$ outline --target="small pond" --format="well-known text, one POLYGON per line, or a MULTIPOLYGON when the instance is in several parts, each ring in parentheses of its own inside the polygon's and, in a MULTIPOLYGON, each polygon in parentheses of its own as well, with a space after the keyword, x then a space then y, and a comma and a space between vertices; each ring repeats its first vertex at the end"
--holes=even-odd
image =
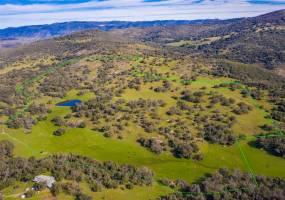
POLYGON ((56 105, 56 106, 65 107, 73 107, 82 102, 81 100, 66 100, 68 101, 61 102, 57 104, 56 105))

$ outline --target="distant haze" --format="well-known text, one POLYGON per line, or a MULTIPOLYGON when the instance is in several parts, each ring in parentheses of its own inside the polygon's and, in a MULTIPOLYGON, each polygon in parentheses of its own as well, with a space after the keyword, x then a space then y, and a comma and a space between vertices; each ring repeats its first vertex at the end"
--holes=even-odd
POLYGON ((29 25, 48 24, 57 22, 78 21, 111 21, 115 20, 128 21, 170 20, 170 19, 181 20, 206 19, 223 19, 243 17, 255 16, 277 10, 285 9, 285 0, 63 0, 23 0, 19 1, 11 0, 0 0, 0 28, 11 27, 15 27, 29 25))

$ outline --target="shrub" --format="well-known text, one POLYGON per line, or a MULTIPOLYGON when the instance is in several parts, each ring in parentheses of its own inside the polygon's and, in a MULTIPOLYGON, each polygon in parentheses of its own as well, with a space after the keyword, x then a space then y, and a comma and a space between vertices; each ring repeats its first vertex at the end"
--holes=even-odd
POLYGON ((157 140, 158 139, 152 139, 154 138, 149 139, 139 138, 137 141, 143 146, 149 149, 153 152, 157 154, 158 154, 162 153, 164 149, 163 147, 163 143, 157 140))
POLYGON ((61 136, 65 133, 65 129, 61 128, 57 129, 56 131, 54 131, 53 135, 57 136, 61 136))
POLYGON ((265 138, 267 137, 258 138, 254 143, 254 146, 258 148, 262 148, 269 152, 270 153, 277 156, 285 158, 285 139, 284 135, 283 137, 279 136, 281 137, 276 136, 276 137, 265 138))

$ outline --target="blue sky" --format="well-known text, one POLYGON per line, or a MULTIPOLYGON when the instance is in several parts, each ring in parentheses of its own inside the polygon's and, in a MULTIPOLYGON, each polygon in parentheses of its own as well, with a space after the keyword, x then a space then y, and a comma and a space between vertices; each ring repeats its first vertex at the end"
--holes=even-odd
POLYGON ((73 21, 101 21, 122 20, 131 21, 154 20, 183 19, 187 20, 213 18, 225 19, 229 18, 254 16, 281 9, 285 9, 285 0, 0 0, 0 28, 28 25, 47 24, 58 22, 73 21))

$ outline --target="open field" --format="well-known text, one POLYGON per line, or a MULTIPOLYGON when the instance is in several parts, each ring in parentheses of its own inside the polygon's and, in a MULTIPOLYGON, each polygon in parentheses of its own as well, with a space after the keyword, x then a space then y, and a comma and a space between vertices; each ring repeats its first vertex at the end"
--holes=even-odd
MULTIPOLYGON (((203 142, 199 144, 204 156, 203 161, 195 161, 191 160, 174 158, 168 151, 160 155, 156 155, 136 143, 136 138, 141 130, 135 127, 130 129, 124 136, 123 140, 112 138, 106 138, 99 133, 88 128, 83 129, 77 128, 69 128, 64 136, 58 137, 51 133, 57 129, 50 121, 56 116, 64 116, 70 112, 70 108, 66 108, 53 106, 51 112, 46 120, 41 122, 34 126, 29 134, 24 134, 22 130, 12 130, 1 127, 2 131, 0 139, 7 139, 11 141, 15 144, 15 155, 26 157, 32 156, 41 157, 56 153, 71 153, 83 155, 99 160, 111 160, 120 163, 126 163, 138 166, 146 166, 154 171, 156 181, 161 178, 178 179, 182 179, 192 182, 197 181, 207 173, 211 173, 221 168, 239 169, 246 172, 248 169, 243 160, 239 148, 235 145, 228 147, 220 145, 203 142)), ((283 171, 285 163, 284 159, 272 156, 261 150, 257 150, 247 144, 249 140, 240 141, 240 145, 244 152, 255 175, 259 175, 276 176, 285 178, 283 171)), ((243 98, 238 91, 231 91, 227 89, 221 88, 216 90, 224 95, 253 105, 253 109, 249 114, 238 117, 238 123, 233 127, 235 134, 240 134, 251 135, 260 132, 257 127, 265 123, 271 124, 268 120, 264 118, 266 114, 263 110, 254 107, 255 101, 250 98, 243 98)), ((119 189, 106 191, 94 194, 94 197, 110 199, 114 196, 118 199, 134 199, 132 198, 146 199, 153 198, 171 191, 156 183, 153 187, 146 189, 150 192, 145 193, 145 188, 139 188, 129 191, 123 191, 119 189)), ((147 84, 142 87, 140 91, 132 90, 126 90, 120 98, 126 99, 128 101, 140 98, 151 99, 164 99, 168 105, 159 112, 162 113, 169 107, 176 103, 171 96, 179 93, 156 93, 148 89, 151 85, 147 84)), ((186 87, 192 90, 197 90, 204 86, 207 92, 216 84, 233 81, 227 78, 215 79, 206 77, 197 80, 190 85, 186 87)), ((78 99, 86 101, 94 96, 88 93, 83 96, 78 96, 76 90, 72 90, 64 99, 52 101, 52 105, 63 100, 78 99)), ((166 117, 163 113, 161 117, 166 117)), ((37 196, 37 198, 45 198, 43 197, 37 196)))

